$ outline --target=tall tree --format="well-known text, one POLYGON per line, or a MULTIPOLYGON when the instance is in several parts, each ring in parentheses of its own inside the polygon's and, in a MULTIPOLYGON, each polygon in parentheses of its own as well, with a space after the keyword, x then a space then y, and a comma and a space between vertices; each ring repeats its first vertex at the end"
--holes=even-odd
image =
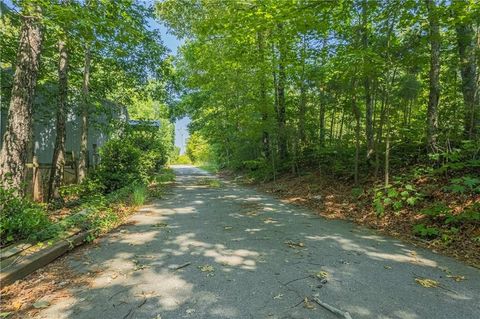
POLYGON ((469 5, 467 1, 455 0, 452 4, 455 22, 455 26, 459 55, 460 67, 462 82, 462 90, 465 110, 464 113, 464 134, 466 138, 473 139, 477 134, 478 129, 477 124, 479 115, 478 110, 480 107, 476 96, 477 88, 477 67, 475 52, 475 35, 472 16, 468 9, 469 5))
POLYGON ((429 97, 427 111, 427 143, 430 151, 437 151, 438 126, 438 106, 440 94, 440 42, 439 19, 438 9, 437 8, 434 0, 425 0, 428 14, 429 29, 430 55, 429 87, 429 97))
MULTIPOLYGON (((61 30, 59 35, 58 48, 59 57, 58 66, 58 90, 57 101, 56 124, 56 135, 53 155, 52 160, 52 166, 50 174, 48 194, 48 201, 54 200, 58 200, 60 197, 59 189, 63 181, 64 174, 65 158, 66 123, 68 88, 68 55, 66 30, 61 30)), ((68 5, 67 1, 63 1, 63 6, 68 5)))
POLYGON ((89 93, 90 77, 91 55, 90 47, 87 43, 84 46, 84 65, 83 70, 82 93, 81 103, 80 124, 81 122, 80 131, 80 151, 78 165, 78 182, 82 182, 85 178, 87 173, 88 155, 88 127, 89 105, 89 93))
POLYGON ((27 160, 28 148, 32 135, 32 108, 37 80, 42 42, 42 19, 41 8, 34 3, 27 3, 22 9, 21 17, 22 19, 22 24, 15 68, 15 73, 14 77, 8 116, 8 125, 4 136, 2 148, 0 154, 0 175, 3 185, 7 187, 10 186, 23 193, 21 185, 24 181, 25 173, 25 165, 27 160))

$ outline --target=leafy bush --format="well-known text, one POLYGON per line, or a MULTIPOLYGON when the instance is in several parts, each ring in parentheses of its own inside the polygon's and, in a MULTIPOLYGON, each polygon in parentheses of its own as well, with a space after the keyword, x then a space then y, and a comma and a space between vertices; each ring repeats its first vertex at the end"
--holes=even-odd
POLYGON ((460 178, 455 178, 450 180, 450 185, 444 187, 444 190, 447 191, 459 194, 474 193, 480 193, 480 178, 473 177, 469 176, 464 176, 460 178))
POLYGON ((423 195, 416 189, 414 185, 410 184, 404 184, 399 182, 393 185, 392 185, 385 189, 383 188, 378 188, 374 189, 374 194, 373 205, 378 216, 382 216, 387 209, 392 209, 395 211, 399 211, 407 205, 414 206, 422 199, 423 195))
POLYGON ((413 226, 413 232, 418 235, 422 237, 431 239, 434 238, 438 237, 440 235, 440 231, 439 229, 435 227, 431 227, 427 226, 424 224, 418 224, 413 226))
POLYGON ((14 189, 5 189, 0 186, 0 210, 1 214, 0 219, 0 243, 2 246, 14 241, 24 239, 36 239, 41 240, 49 236, 45 231, 50 224, 44 207, 27 199, 23 199, 15 195, 14 189))
POLYGON ((81 198, 87 197, 95 194, 104 192, 105 186, 97 179, 91 177, 87 177, 82 183, 78 184, 65 185, 60 188, 60 193, 64 200, 77 200, 81 198))
POLYGON ((110 192, 119 189, 142 179, 141 167, 142 163, 141 158, 141 151, 127 141, 119 139, 110 139, 100 150, 101 162, 100 162, 96 175, 105 187, 105 192, 110 192))

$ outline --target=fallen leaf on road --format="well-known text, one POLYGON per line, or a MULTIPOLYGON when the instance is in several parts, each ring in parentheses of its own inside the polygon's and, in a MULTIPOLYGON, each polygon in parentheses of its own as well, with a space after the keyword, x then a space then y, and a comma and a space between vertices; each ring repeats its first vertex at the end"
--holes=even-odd
POLYGON ((453 281, 459 282, 465 280, 465 276, 459 275, 447 275, 448 278, 451 278, 455 280, 453 281))
POLYGON ((324 279, 328 277, 328 272, 324 271, 320 271, 316 273, 315 276, 320 279, 324 279))
POLYGON ((274 295, 273 299, 283 299, 281 298, 285 295, 283 294, 279 294, 275 296, 274 295))
POLYGON ((439 283, 436 281, 432 279, 424 278, 425 279, 416 278, 415 281, 420 285, 426 288, 435 288, 439 286, 439 283))
POLYGON ((230 230, 234 228, 231 226, 226 226, 225 225, 224 230, 230 230))
POLYGON ((286 244, 291 248, 301 248, 305 247, 305 244, 302 242, 296 242, 290 241, 286 241, 285 244, 286 244))
POLYGON ((307 297, 306 296, 303 302, 305 308, 310 309, 315 309, 315 308, 314 304, 309 301, 307 297))
POLYGON ((384 268, 388 270, 392 269, 392 267, 390 266, 384 266, 384 268))
POLYGON ((203 272, 212 272, 214 271, 214 267, 210 265, 206 264, 207 265, 198 266, 199 269, 203 272))
POLYGON ((196 310, 194 309, 187 309, 186 312, 186 314, 191 314, 195 313, 196 310))
POLYGON ((33 304, 33 306, 34 308, 39 309, 43 308, 47 308, 50 304, 48 301, 38 301, 33 304))

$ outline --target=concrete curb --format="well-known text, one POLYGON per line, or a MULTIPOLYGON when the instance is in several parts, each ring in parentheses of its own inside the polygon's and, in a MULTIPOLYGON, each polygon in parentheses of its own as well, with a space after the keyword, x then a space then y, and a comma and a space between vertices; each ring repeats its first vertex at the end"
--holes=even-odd
POLYGON ((10 265, 4 269, 0 270, 0 281, 2 288, 13 283, 17 280, 21 279, 38 269, 48 264, 72 249, 84 243, 90 232, 86 231, 59 241, 51 246, 26 256, 22 257, 20 261, 14 264, 10 265))

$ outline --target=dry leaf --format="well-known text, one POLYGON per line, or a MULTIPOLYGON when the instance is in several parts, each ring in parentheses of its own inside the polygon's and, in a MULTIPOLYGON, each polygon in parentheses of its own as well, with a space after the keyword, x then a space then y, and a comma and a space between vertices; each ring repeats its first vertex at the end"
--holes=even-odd
POLYGON ((314 304, 309 301, 307 297, 306 296, 303 302, 305 308, 310 309, 315 309, 315 308, 314 304))
POLYGON ((465 276, 459 275, 447 275, 448 278, 452 278, 453 279, 457 282, 459 282, 465 280, 465 276))
POLYGON ((425 279, 416 278, 415 281, 420 285, 426 288, 435 288, 439 286, 439 283, 436 281, 432 279, 423 278, 425 279))
POLYGON ((274 295, 273 299, 283 299, 281 298, 285 295, 283 294, 279 294, 275 296, 274 295))
POLYGON ((38 301, 33 304, 33 306, 34 308, 39 309, 43 308, 47 308, 50 304, 48 301, 38 301))
POLYGON ((212 272, 214 271, 214 267, 210 265, 204 265, 197 267, 203 272, 212 272))
POLYGON ((328 277, 328 272, 324 271, 320 271, 318 272, 314 275, 318 278, 323 279, 328 277))

